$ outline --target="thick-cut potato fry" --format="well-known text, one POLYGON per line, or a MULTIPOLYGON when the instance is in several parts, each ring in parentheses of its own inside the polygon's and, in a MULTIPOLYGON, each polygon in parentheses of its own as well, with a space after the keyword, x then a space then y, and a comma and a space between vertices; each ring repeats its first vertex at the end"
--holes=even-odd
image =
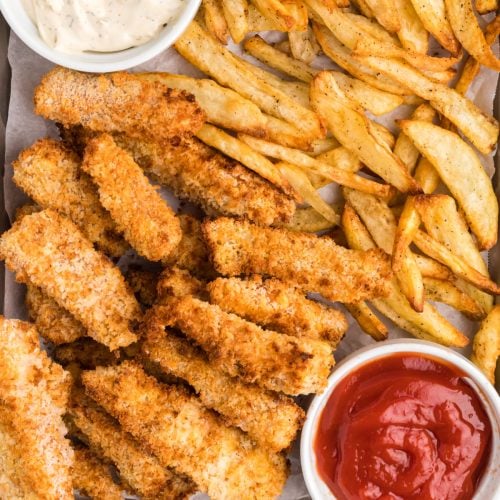
POLYGON ((324 53, 339 66, 355 77, 375 88, 397 95, 407 96, 413 93, 403 85, 399 85, 384 75, 378 74, 367 66, 362 64, 353 57, 350 50, 341 43, 326 27, 319 23, 313 22, 313 27, 314 33, 324 53))
POLYGON ((481 320, 484 316, 484 312, 479 304, 471 297, 450 281, 446 280, 441 280, 433 278, 424 278, 425 295, 428 300, 446 304, 461 312, 472 320, 481 320))
POLYGON ((364 192, 368 192, 384 198, 389 197, 391 193, 390 186, 374 182, 353 173, 320 161, 316 158, 313 158, 301 151, 285 147, 245 135, 240 135, 241 140, 260 153, 300 167, 306 172, 310 171, 317 175, 324 177, 341 185, 345 185, 364 192))
POLYGON ((406 200, 403 210, 399 219, 394 239, 394 243, 392 251, 392 267, 395 272, 401 271, 406 254, 413 240, 413 237, 420 227, 421 221, 416 209, 415 198, 411 196, 406 200))
POLYGON ((222 9, 221 0, 202 0, 203 18, 208 31, 211 34, 221 43, 226 45, 229 34, 227 22, 224 16, 222 9))
POLYGON ((304 30, 307 24, 307 10, 301 6, 301 2, 276 0, 252 0, 253 3, 263 16, 271 20, 273 24, 278 27, 280 31, 291 31, 295 29, 304 30))
POLYGON ((372 11, 365 0, 352 0, 351 4, 354 4, 357 8, 366 18, 370 19, 374 18, 374 15, 372 11))
POLYGON ((365 302, 360 302, 355 304, 345 304, 345 306, 349 312, 357 322, 363 331, 372 337, 375 341, 381 341, 386 339, 388 335, 388 329, 384 324, 373 312, 365 302))
POLYGON ((367 56, 358 58, 360 62, 387 75, 408 88, 424 99, 429 100, 434 108, 446 117, 459 128, 468 139, 484 154, 489 154, 496 146, 499 131, 498 122, 492 117, 485 114, 471 101, 445 85, 433 82, 404 62, 388 58, 367 56))
POLYGON ((499 8, 499 5, 498 0, 476 0, 475 3, 475 7, 479 14, 484 14, 495 11, 499 8))
POLYGON ((157 72, 159 73, 141 73, 136 76, 148 80, 163 83, 168 87, 187 91, 195 96, 198 103, 207 116, 207 121, 222 127, 257 136, 261 136, 265 134, 266 117, 254 103, 244 98, 235 91, 221 86, 212 80, 192 78, 184 75, 178 75, 157 72))
POLYGON ((387 146, 377 140, 373 135, 369 125, 370 121, 362 114, 352 108, 346 103, 347 99, 337 85, 333 76, 328 72, 321 72, 313 81, 311 87, 311 101, 313 106, 326 122, 329 128, 342 145, 358 156, 363 163, 374 172, 403 192, 418 192, 419 188, 415 181, 410 176, 406 167, 391 151, 387 146))
POLYGON ((399 39, 402 45, 405 49, 424 54, 428 53, 429 43, 429 35, 413 6, 411 0, 394 0, 395 7, 399 15, 400 27, 397 33, 399 39))
POLYGON ((472 0, 444 0, 446 7, 446 12, 455 35, 468 53, 482 65, 486 66, 496 71, 500 71, 500 61, 493 52, 477 20, 472 4, 472 0))
POLYGON ((244 38, 249 30, 247 21, 248 5, 247 0, 221 0, 224 14, 228 27, 230 33, 234 43, 240 43, 244 38))
POLYGON ((440 177, 436 170, 430 162, 425 157, 421 157, 418 163, 417 167, 415 171, 415 179, 421 187, 425 194, 430 194, 434 192, 437 188, 440 182, 440 177))
POLYGON ((197 133, 198 138, 207 144, 219 150, 228 156, 238 161, 264 178, 281 189, 286 193, 293 196, 294 193, 286 179, 281 175, 279 170, 268 160, 263 156, 238 139, 211 125, 205 124, 197 133))
POLYGON ((471 357, 471 361, 479 367, 490 381, 493 385, 495 382, 495 371, 498 358, 500 355, 500 305, 496 305, 493 309, 482 323, 479 330, 476 334, 473 341, 473 351, 471 357))
POLYGON ((427 277, 443 280, 448 280, 450 281, 454 279, 453 273, 445 266, 435 260, 425 256, 419 254, 415 254, 414 256, 418 266, 424 278, 427 277))
POLYGON ((401 27, 400 18, 394 0, 365 0, 374 16, 380 24, 382 26, 388 31, 393 33, 398 31, 401 27))
POLYGON ((308 28, 306 31, 292 31, 288 33, 291 55, 296 59, 307 64, 311 63, 317 55, 317 51, 311 41, 311 33, 308 28))
POLYGON ((425 29, 434 36, 443 47, 453 54, 458 54, 460 47, 459 43, 457 40, 447 15, 448 14, 444 0, 411 0, 413 6, 425 29))
POLYGON ((314 139, 323 135, 318 117, 311 111, 295 103, 290 97, 267 82, 256 76, 235 56, 203 30, 196 22, 192 22, 188 28, 175 44, 176 49, 190 62, 200 69, 214 78, 222 85, 232 88, 245 97, 256 103, 265 112, 294 124, 300 124, 304 135, 314 139))
POLYGON ((359 159, 345 147, 340 146, 320 154, 316 157, 317 160, 337 167, 347 171, 355 173, 362 169, 362 165, 359 159))
POLYGON ((287 55, 275 48, 257 35, 245 41, 244 46, 245 50, 253 56, 269 66, 274 68, 286 74, 304 82, 310 82, 319 71, 311 67, 307 64, 301 61, 287 55))
POLYGON ((304 171, 295 165, 285 162, 279 162, 276 166, 285 179, 289 182, 293 189, 310 205, 327 220, 337 225, 339 221, 339 216, 332 207, 325 202, 319 195, 304 171))
POLYGON ((272 142, 286 146, 307 151, 312 150, 314 142, 312 138, 304 135, 299 127, 283 120, 269 115, 265 115, 267 120, 265 128, 265 138, 272 142))
POLYGON ((481 248, 489 249, 496 243, 498 234, 498 203, 491 182, 474 150, 468 145, 456 134, 428 122, 409 120, 402 120, 400 126, 404 133, 408 135, 418 149, 432 164, 463 210, 470 226, 477 238, 481 248))
POLYGON ((395 35, 391 33, 381 26, 376 20, 372 18, 368 18, 362 15, 346 11, 344 13, 361 31, 367 33, 374 38, 383 42, 391 44, 395 44, 400 45, 395 35))
POLYGON ((283 31, 283 28, 277 25, 273 20, 269 18, 264 16, 253 4, 248 4, 248 13, 247 17, 248 29, 249 32, 276 31, 283 31))
MULTIPOLYGON (((380 312, 389 318, 396 324, 417 337, 450 346, 461 347, 467 345, 468 339, 443 317, 439 313, 430 303, 424 302, 423 311, 419 313, 413 309, 399 289, 395 277, 391 282, 391 293, 385 298, 370 300, 380 312)), ((367 250, 375 246, 368 231, 353 209, 347 203, 342 219, 342 226, 350 247, 360 250, 367 250)))
POLYGON ((312 207, 301 208, 297 209, 291 221, 282 226, 293 231, 314 233, 334 228, 336 223, 332 222, 325 218, 315 209, 312 207))

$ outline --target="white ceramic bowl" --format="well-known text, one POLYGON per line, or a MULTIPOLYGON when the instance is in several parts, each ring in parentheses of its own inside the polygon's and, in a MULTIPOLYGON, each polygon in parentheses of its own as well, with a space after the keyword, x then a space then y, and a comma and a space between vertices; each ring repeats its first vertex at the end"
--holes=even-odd
POLYGON ((170 22, 156 37, 145 44, 118 52, 103 53, 91 52, 79 54, 67 54, 50 48, 39 35, 37 28, 28 16, 21 0, 0 0, 0 10, 13 31, 20 37, 23 42, 36 52, 47 59, 59 65, 82 71, 99 73, 123 70, 140 64, 154 57, 172 45, 184 31, 195 16, 202 0, 185 0, 185 6, 178 16, 170 22))
POLYGON ((449 349, 430 342, 416 340, 400 339, 362 348, 349 356, 339 363, 329 378, 327 387, 323 393, 316 396, 310 405, 301 437, 301 464, 307 488, 313 500, 332 500, 336 498, 328 487, 321 479, 316 469, 316 457, 314 452, 313 445, 319 418, 330 396, 337 385, 342 379, 365 364, 395 353, 405 353, 420 354, 442 360, 446 363, 455 366, 467 376, 467 381, 476 391, 482 402, 491 422, 492 428, 492 440, 489 461, 474 496, 475 500, 494 500, 500 498, 500 398, 495 389, 479 369, 463 356, 449 349))

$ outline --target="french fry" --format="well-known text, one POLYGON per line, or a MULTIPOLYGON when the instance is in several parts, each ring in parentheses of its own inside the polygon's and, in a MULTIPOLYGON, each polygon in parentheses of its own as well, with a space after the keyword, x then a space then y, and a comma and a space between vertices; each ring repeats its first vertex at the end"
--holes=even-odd
POLYGON ((432 278, 424 278, 425 296, 429 300, 446 304, 461 312, 472 320, 479 320, 484 317, 484 312, 478 303, 471 297, 451 282, 447 280, 443 280, 432 278))
POLYGON ((308 150, 308 154, 312 156, 316 156, 320 155, 340 146, 340 143, 332 136, 316 140, 311 144, 311 148, 308 150))
POLYGON ((374 16, 380 24, 382 26, 388 31, 393 33, 398 31, 401 27, 400 22, 400 18, 397 11, 395 2, 392 0, 365 0, 374 16))
POLYGON ((424 54, 428 53, 429 43, 429 35, 413 6, 411 0, 394 0, 396 10, 399 15, 400 26, 397 32, 398 37, 402 45, 405 49, 424 54))
POLYGON ((342 146, 340 146, 320 154, 315 158, 322 162, 337 166, 337 167, 347 171, 355 173, 362 169, 362 165, 358 158, 354 155, 347 149, 342 146))
POLYGON ((476 0, 475 4, 476 10, 477 10, 479 14, 484 14, 495 11, 499 8, 498 0, 476 0))
POLYGON ((314 233, 334 228, 336 224, 323 217, 317 210, 312 207, 307 207, 303 208, 298 208, 295 213, 291 221, 282 226, 288 229, 300 232, 309 232, 314 233))
POLYGON ((305 25, 307 24, 307 11, 300 8, 300 2, 286 2, 278 0, 252 0, 254 5, 261 13, 265 17, 271 20, 273 24, 277 26, 280 31, 290 31, 294 29, 305 29, 305 25))
POLYGON ((410 66, 401 61, 385 58, 368 56, 358 58, 361 63, 369 66, 374 70, 379 71, 405 86, 424 99, 429 100, 434 108, 446 117, 461 130, 466 137, 484 154, 488 154, 495 148, 498 137, 498 123, 494 118, 483 113, 475 104, 455 91, 442 84, 433 82, 410 66))
POLYGON ((467 221, 478 240, 481 249, 490 249, 497 241, 498 223, 498 203, 490 180, 473 149, 468 145, 456 134, 428 122, 408 120, 404 120, 399 123, 401 128, 425 157, 431 162, 441 178, 464 211, 467 221))
POLYGON ((395 234, 394 243, 392 251, 392 267, 395 272, 401 271, 406 254, 421 223, 420 217, 417 211, 414 196, 409 196, 406 201, 401 215, 399 219, 395 234))
POLYGON ((211 34, 221 43, 226 45, 229 34, 228 26, 223 12, 220 0, 202 0, 203 13, 204 17, 204 21, 208 31, 211 34))
POLYGON ((265 137, 270 141, 289 147, 306 151, 310 151, 313 146, 314 142, 311 137, 306 137, 299 128, 290 123, 270 115, 265 115, 267 120, 265 128, 265 137))
POLYGON ((339 184, 351 187, 358 190, 371 193, 377 196, 387 198, 391 193, 390 186, 374 182, 350 172, 327 163, 324 163, 300 151, 275 144, 242 134, 238 137, 254 150, 261 154, 293 164, 301 168, 306 172, 310 171, 317 175, 324 177, 339 184))
POLYGON ((209 122, 222 127, 259 136, 264 136, 267 119, 257 106, 252 102, 240 96, 237 92, 221 86, 209 79, 197 79, 182 75, 175 75, 167 73, 139 73, 138 77, 148 80, 163 83, 168 87, 184 90, 194 95, 199 105, 206 113, 209 122))
POLYGON ((422 275, 424 278, 427 277, 444 280, 453 280, 454 278, 453 273, 445 266, 431 258, 418 254, 414 254, 415 259, 422 275))
POLYGON ((362 15, 350 12, 345 11, 344 14, 363 32, 367 33, 374 38, 383 42, 391 44, 399 44, 396 36, 390 32, 380 25, 377 21, 372 18, 368 18, 362 15))
POLYGON ((175 44, 176 49, 189 61, 223 85, 231 88, 258 105, 261 109, 270 114, 287 121, 292 124, 301 124, 303 134, 313 139, 323 136, 319 118, 312 112, 297 104, 284 93, 263 80, 257 77, 235 56, 203 30, 196 22, 192 22, 188 28, 175 44))
POLYGON ((314 33, 324 53, 338 65, 353 76, 378 89, 394 94, 403 96, 410 95, 412 92, 404 86, 396 84, 394 81, 382 75, 378 74, 367 66, 362 64, 352 56, 351 51, 346 47, 324 26, 318 23, 313 22, 313 27, 314 33))
POLYGON ((292 191, 289 184, 283 177, 275 166, 263 156, 238 139, 211 125, 205 124, 197 134, 198 138, 207 144, 221 151, 228 156, 235 159, 260 175, 281 189, 286 193, 293 195, 292 191))
POLYGON ((434 192, 437 188, 439 184, 440 180, 439 175, 436 170, 433 166, 425 157, 421 157, 418 163, 417 167, 415 171, 415 179, 420 186, 425 194, 430 194, 434 192))
POLYGON ((374 18, 374 15, 366 0, 353 0, 352 2, 357 8, 366 18, 370 19, 374 18))
POLYGON ((500 61, 493 52, 476 18, 473 8, 471 0, 444 0, 446 7, 446 11, 452 28, 456 36, 467 52, 482 65, 486 66, 496 71, 500 71, 500 61))
POLYGON ((452 54, 458 54, 460 47, 453 30, 448 19, 444 0, 411 0, 415 10, 426 30, 433 35, 440 44, 452 54))
POLYGON ((493 385, 495 382, 495 371, 498 357, 500 356, 500 305, 496 305, 493 309, 482 323, 479 330, 476 334, 473 341, 473 351, 471 357, 471 361, 479 367, 493 385))
POLYGON ((248 30, 249 32, 272 31, 282 31, 281 27, 275 24, 272 19, 264 16, 253 4, 248 4, 248 17, 247 15, 248 30))
POLYGON ((247 21, 248 5, 247 0, 222 0, 222 7, 229 31, 234 42, 239 43, 243 40, 249 30, 247 21))
POLYGON ((319 195, 311 183, 304 171, 292 164, 284 162, 279 162, 276 166, 282 175, 289 183, 296 192, 319 213, 330 222, 336 225, 338 224, 340 219, 339 216, 332 207, 325 202, 319 195))
POLYGON ((388 335, 387 327, 384 324, 373 312, 365 302, 361 302, 354 304, 345 304, 345 307, 357 322, 363 331, 372 337, 375 341, 381 341, 386 339, 388 335))
MULTIPOLYGON (((425 301, 422 313, 415 312, 400 291, 394 278, 391 283, 391 291, 388 296, 382 299, 370 300, 379 311, 390 319, 396 324, 416 337, 440 343, 444 345, 460 347, 467 345, 468 339, 443 317, 437 311, 431 304, 425 301)), ((367 250, 375 246, 368 231, 352 207, 347 202, 342 217, 342 226, 350 247, 359 250, 367 250)))
POLYGON ((288 33, 288 37, 290 45, 290 51, 293 57, 298 60, 307 64, 313 61, 317 55, 317 51, 312 43, 309 30, 304 31, 292 31, 288 33))
POLYGON ((387 182, 393 185, 402 192, 415 191, 419 189, 416 183, 411 177, 403 163, 391 152, 389 148, 373 136, 373 127, 370 127, 370 122, 365 116, 346 104, 347 99, 337 85, 334 77, 328 72, 321 72, 313 81, 311 87, 311 103, 318 113, 325 121, 332 132, 342 145, 358 156, 363 163, 387 182))
POLYGON ((286 74, 304 82, 310 82, 319 71, 311 67, 307 64, 299 60, 290 57, 272 46, 257 35, 245 41, 244 46, 245 50, 253 56, 269 66, 274 68, 286 74))

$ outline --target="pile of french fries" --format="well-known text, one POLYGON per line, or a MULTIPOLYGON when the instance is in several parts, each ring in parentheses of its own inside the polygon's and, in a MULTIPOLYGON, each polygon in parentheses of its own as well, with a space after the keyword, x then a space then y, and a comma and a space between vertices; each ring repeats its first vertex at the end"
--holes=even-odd
MULTIPOLYGON (((470 1, 380 0, 333 1, 329 0, 254 0, 206 0, 200 14, 174 46, 180 54, 210 78, 200 79, 155 73, 142 76, 194 93, 208 120, 196 137, 245 165, 293 197, 301 205, 288 228, 308 232, 329 231, 328 235, 355 249, 379 247, 391 255, 394 275, 390 297, 346 306, 365 332, 380 341, 388 335, 386 325, 373 313, 373 308, 414 336, 461 348, 470 341, 436 310, 432 302, 445 303, 477 322, 488 317, 500 288, 490 277, 481 251, 493 248, 498 238, 498 203, 490 180, 481 162, 481 155, 491 155, 497 144, 499 123, 476 106, 466 95, 482 66, 498 71, 500 63, 491 48, 500 31, 500 18, 496 17, 482 30, 470 1), (397 136, 377 121, 377 117, 394 111, 402 105, 413 106, 398 123, 397 136), (343 202, 326 204, 317 190, 332 183, 340 186, 343 202), (262 64, 254 65, 226 48, 229 36, 262 64), (287 39, 272 45, 253 31, 286 31, 287 39), (339 69, 325 71, 320 56, 327 56, 339 69), (446 55, 429 55, 437 43, 446 55)), ((489 351, 475 341, 473 359, 494 381, 494 365, 500 351, 499 323, 486 320, 497 332, 489 338, 489 351)), ((497 2, 477 1, 475 7, 481 14, 497 9, 497 2)))

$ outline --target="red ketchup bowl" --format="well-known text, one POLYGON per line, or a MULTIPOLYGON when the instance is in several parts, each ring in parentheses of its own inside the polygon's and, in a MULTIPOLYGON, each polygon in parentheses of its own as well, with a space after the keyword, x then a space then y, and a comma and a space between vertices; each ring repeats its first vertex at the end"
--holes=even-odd
POLYGON ((404 339, 386 342, 359 350, 339 363, 330 377, 326 390, 312 401, 301 437, 301 463, 306 484, 313 500, 335 499, 340 500, 466 500, 470 499, 485 500, 500 498, 500 397, 485 376, 463 356, 447 348, 425 341, 404 339))

